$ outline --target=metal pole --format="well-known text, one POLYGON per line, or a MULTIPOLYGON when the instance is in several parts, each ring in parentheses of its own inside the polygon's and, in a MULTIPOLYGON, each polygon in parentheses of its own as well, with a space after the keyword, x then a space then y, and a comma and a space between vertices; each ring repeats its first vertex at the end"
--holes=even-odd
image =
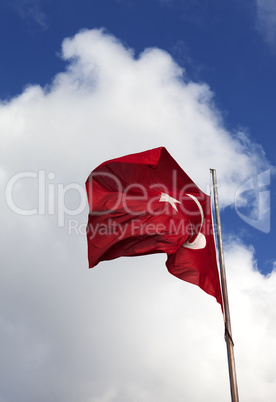
POLYGON ((217 236, 219 252, 219 260, 221 281, 222 295, 224 311, 225 333, 225 339, 227 347, 228 364, 229 372, 231 394, 232 398, 232 402, 239 402, 238 391, 236 373, 234 355, 234 345, 232 336, 229 305, 227 288, 225 268, 223 252, 220 217, 218 200, 218 196, 216 174, 216 169, 209 169, 212 174, 213 183, 214 199, 215 210, 217 229, 217 236))

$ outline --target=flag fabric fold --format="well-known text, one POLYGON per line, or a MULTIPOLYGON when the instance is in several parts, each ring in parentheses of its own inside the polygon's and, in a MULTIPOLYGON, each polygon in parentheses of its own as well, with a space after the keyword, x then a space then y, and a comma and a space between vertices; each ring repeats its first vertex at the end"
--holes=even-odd
POLYGON ((103 163, 91 172, 86 182, 86 188, 89 206, 89 214, 87 226, 87 235, 89 267, 94 267, 101 261, 114 259, 123 256, 134 256, 158 253, 166 253, 168 257, 166 264, 169 272, 182 280, 195 284, 214 297, 222 305, 220 285, 217 264, 212 221, 210 197, 200 190, 196 185, 181 168, 164 147, 160 147, 151 150, 114 159, 103 163))

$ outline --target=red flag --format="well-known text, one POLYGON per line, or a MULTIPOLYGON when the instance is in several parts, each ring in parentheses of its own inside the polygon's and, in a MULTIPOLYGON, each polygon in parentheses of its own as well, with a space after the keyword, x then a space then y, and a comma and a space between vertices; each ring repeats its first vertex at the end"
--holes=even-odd
POLYGON ((164 147, 155 149, 115 159, 105 162, 92 171, 86 182, 86 187, 90 211, 87 226, 87 234, 89 267, 93 267, 101 261, 114 259, 121 256, 133 256, 157 253, 167 253, 168 257, 166 264, 170 273, 184 280, 197 285, 210 295, 216 297, 218 303, 222 303, 214 240, 210 201, 210 197, 201 191, 170 155, 164 147))

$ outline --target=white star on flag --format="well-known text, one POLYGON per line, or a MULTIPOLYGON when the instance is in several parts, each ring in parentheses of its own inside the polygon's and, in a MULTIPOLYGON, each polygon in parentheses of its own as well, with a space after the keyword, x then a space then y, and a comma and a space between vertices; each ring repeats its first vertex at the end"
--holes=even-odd
POLYGON ((169 202, 173 208, 177 211, 178 211, 176 205, 174 204, 179 203, 181 202, 179 201, 165 193, 161 193, 161 198, 160 196, 159 202, 169 202))

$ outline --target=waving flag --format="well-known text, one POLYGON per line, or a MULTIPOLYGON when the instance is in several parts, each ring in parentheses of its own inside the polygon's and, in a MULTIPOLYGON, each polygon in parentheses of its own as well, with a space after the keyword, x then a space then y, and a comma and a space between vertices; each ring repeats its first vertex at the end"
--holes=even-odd
POLYGON ((166 264, 170 273, 181 279, 197 285, 210 295, 216 297, 218 303, 222 304, 220 285, 216 258, 210 202, 210 197, 201 191, 170 155, 164 147, 155 149, 111 160, 103 163, 94 170, 87 179, 86 186, 90 211, 87 226, 87 234, 89 267, 93 267, 101 261, 114 259, 123 256, 135 256, 156 253, 167 253, 168 257, 166 264))

